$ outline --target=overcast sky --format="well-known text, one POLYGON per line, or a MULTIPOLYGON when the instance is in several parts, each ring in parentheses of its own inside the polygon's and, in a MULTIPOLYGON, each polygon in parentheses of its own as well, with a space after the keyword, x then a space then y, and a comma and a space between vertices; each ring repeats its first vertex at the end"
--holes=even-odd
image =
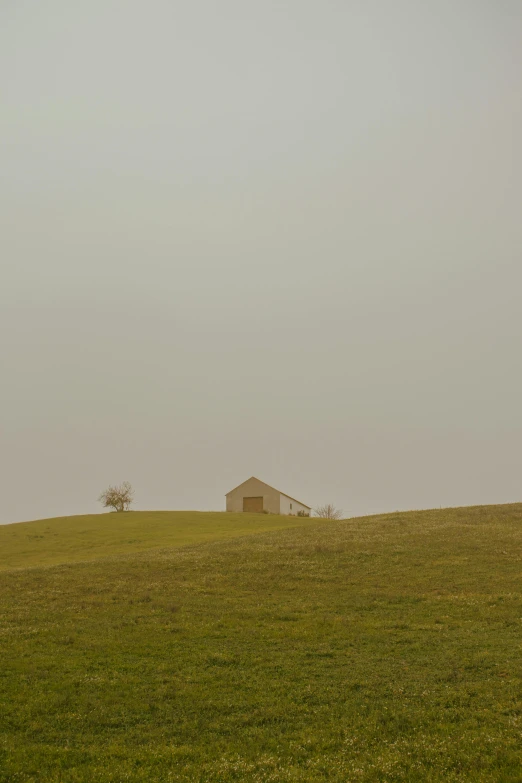
POLYGON ((331 501, 349 515, 425 507, 522 501, 522 5, 519 0, 210 0, 4 0, 0 5, 1 148, 0 205, 0 522, 97 511, 97 496, 109 483, 129 480, 136 489, 136 508, 222 509, 225 492, 253 474, 310 505, 331 501))

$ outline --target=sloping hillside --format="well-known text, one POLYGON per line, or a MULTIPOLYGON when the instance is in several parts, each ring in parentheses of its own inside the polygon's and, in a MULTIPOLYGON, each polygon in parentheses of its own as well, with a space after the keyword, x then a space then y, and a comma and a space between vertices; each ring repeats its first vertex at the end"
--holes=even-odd
POLYGON ((221 512, 167 511, 140 512, 134 511, 122 514, 110 513, 54 518, 0 526, 0 569, 83 561, 112 555, 130 553, 160 547, 183 546, 189 544, 222 539, 260 532, 310 524, 311 520, 294 517, 259 514, 234 514, 221 512))
POLYGON ((392 515, 308 526, 182 547, 115 556, 92 562, 5 571, 0 574, 0 780, 27 783, 118 783, 311 781, 507 782, 520 781, 522 714, 522 505, 392 515))

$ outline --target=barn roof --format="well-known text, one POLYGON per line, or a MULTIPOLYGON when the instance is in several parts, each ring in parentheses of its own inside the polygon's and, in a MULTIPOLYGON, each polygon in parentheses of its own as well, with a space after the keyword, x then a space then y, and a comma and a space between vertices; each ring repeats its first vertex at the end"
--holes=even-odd
POLYGON ((225 497, 229 495, 244 484, 253 479, 263 484, 278 493, 301 505, 310 510, 312 508, 298 500, 279 490, 270 485, 254 476, 251 476, 250 478, 235 487, 227 493, 226 493, 225 497))

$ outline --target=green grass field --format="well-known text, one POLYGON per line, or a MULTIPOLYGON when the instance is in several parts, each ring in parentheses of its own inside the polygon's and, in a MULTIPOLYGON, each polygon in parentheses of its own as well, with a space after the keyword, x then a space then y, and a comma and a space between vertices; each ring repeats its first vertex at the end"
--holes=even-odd
POLYGON ((179 511, 156 511, 150 512, 134 511, 121 514, 97 514, 47 519, 17 524, 0 526, 0 568, 37 566, 90 560, 117 554, 131 553, 162 547, 175 547, 278 529, 309 524, 314 521, 295 517, 270 515, 213 512, 179 511))
MULTIPOLYGON (((105 783, 336 781, 451 781, 521 782, 522 778, 522 504, 385 515, 334 523, 307 521, 298 527, 243 534, 278 520, 260 516, 249 520, 224 519, 218 539, 196 544, 198 537, 157 538, 139 525, 127 536, 125 519, 133 526, 138 514, 99 517, 98 533, 81 518, 13 526, 1 534, 7 568, 0 575, 0 782, 105 783), (15 527, 41 536, 46 527, 59 533, 43 539, 8 538, 15 527), (58 559, 76 560, 86 554, 87 561, 52 565, 58 559)), ((201 515, 202 529, 213 526, 201 515)))

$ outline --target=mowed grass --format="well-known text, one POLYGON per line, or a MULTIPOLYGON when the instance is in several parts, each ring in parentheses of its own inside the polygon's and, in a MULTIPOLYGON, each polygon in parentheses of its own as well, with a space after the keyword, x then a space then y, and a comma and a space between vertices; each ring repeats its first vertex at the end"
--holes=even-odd
POLYGON ((277 781, 488 781, 504 783, 522 781, 522 504, 388 515, 328 524, 323 523, 225 540, 57 566, 7 571, 0 574, 0 771, 0 781, 66 783, 277 781))
POLYGON ((112 555, 142 551, 157 547, 179 546, 308 524, 311 520, 287 516, 217 512, 177 511, 132 511, 118 514, 110 513, 64 517, 0 526, 0 569, 84 561, 112 555))

